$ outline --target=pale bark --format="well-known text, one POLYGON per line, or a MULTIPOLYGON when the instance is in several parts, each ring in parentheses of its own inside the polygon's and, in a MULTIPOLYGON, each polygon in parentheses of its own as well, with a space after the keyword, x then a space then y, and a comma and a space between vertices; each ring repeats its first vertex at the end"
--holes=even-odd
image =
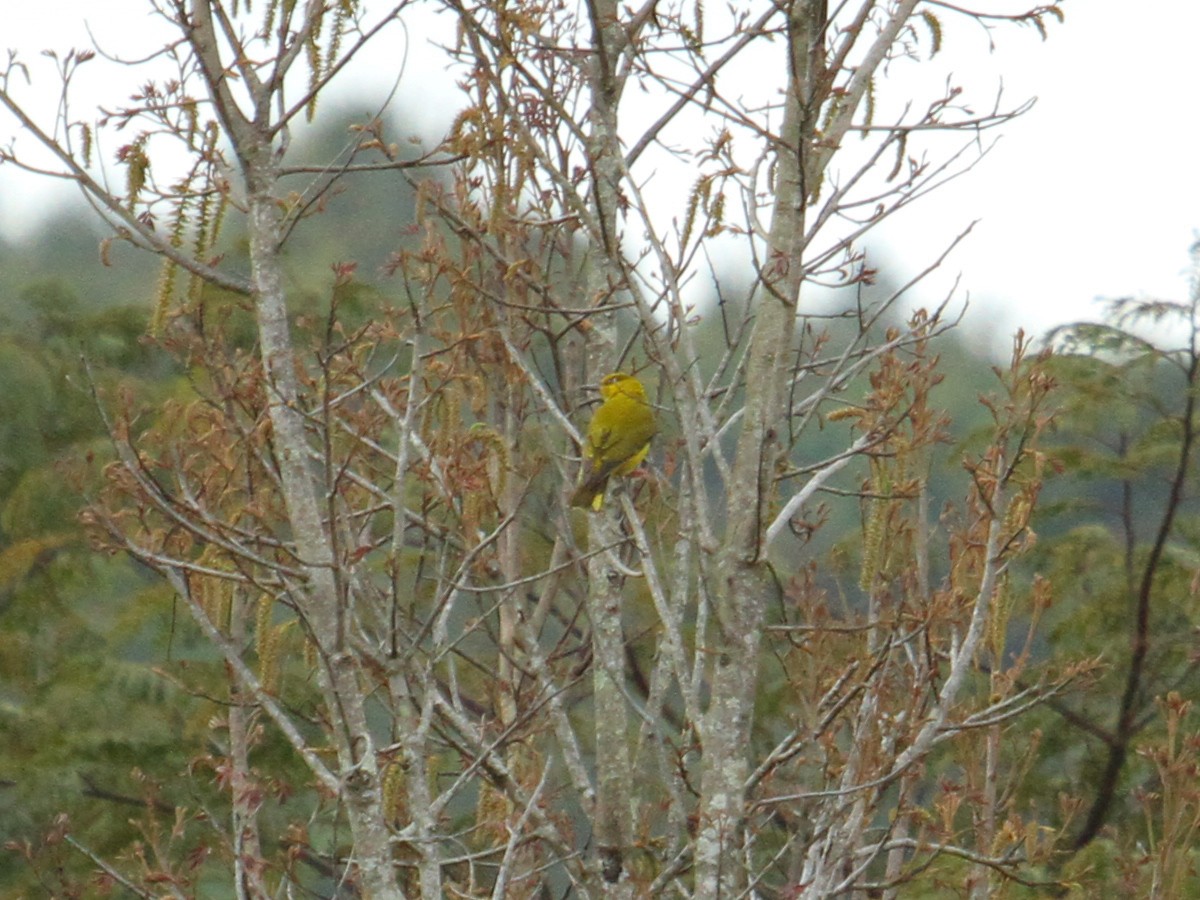
MULTIPOLYGON (((231 825, 235 870, 235 887, 239 900, 262 900, 270 895, 263 883, 262 875, 265 864, 262 851, 257 814, 262 801, 261 786, 256 783, 250 764, 250 735, 256 719, 252 695, 233 679, 231 685, 228 718, 231 809, 231 825)), ((228 585, 233 593, 230 616, 230 638, 235 646, 243 646, 248 638, 246 600, 240 588, 228 585)))
MULTIPOLYGON (((610 555, 616 549, 592 555, 587 562, 587 607, 591 628, 593 659, 592 675, 596 771, 593 828, 603 896, 618 897, 628 895, 628 886, 620 883, 629 842, 632 813, 629 717, 625 699, 625 639, 622 613, 624 576, 610 555)), ((616 0, 589 0, 589 13, 594 54, 588 70, 589 97, 587 148, 591 177, 591 210, 599 232, 593 236, 607 261, 621 258, 618 206, 622 154, 618 138, 618 106, 622 86, 618 78, 618 63, 626 42, 616 0)), ((595 337, 588 345, 586 372, 593 383, 610 369, 616 343, 616 317, 612 312, 594 315, 595 337)), ((588 543, 594 549, 619 546, 619 507, 610 501, 600 514, 588 514, 588 543)), ((588 276, 588 299, 593 304, 607 304, 614 289, 611 265, 595 265, 588 276)))
POLYGON ((328 711, 335 724, 332 735, 337 749, 340 779, 355 847, 355 861, 364 895, 376 900, 403 896, 396 881, 373 736, 368 728, 357 660, 347 644, 344 619, 345 599, 335 576, 336 562, 319 508, 316 477, 311 464, 295 370, 295 350, 290 336, 279 251, 281 234, 279 204, 274 192, 277 179, 269 145, 242 153, 248 190, 250 252, 254 301, 263 366, 273 391, 269 407, 289 524, 307 576, 302 613, 322 659, 317 673, 328 711))
POLYGON ((784 117, 775 151, 775 190, 764 284, 767 294, 761 299, 749 344, 744 407, 729 491, 727 537, 712 594, 716 598, 711 699, 700 728, 704 751, 696 854, 695 897, 701 898, 734 896, 747 881, 740 851, 745 813, 744 787, 749 770, 749 745, 764 614, 775 587, 761 548, 768 522, 766 506, 775 492, 773 478, 781 444, 776 430, 784 426, 788 351, 792 345, 804 272, 806 181, 813 112, 807 105, 812 45, 823 42, 824 2, 796 3, 791 13, 790 76, 784 100, 784 117))
MULTIPOLYGON (((272 113, 293 55, 278 59, 275 77, 265 85, 243 59, 237 61, 250 93, 251 113, 242 112, 230 90, 209 3, 200 0, 193 4, 191 36, 238 162, 245 185, 251 290, 262 364, 269 390, 268 409, 289 527, 306 579, 298 591, 301 614, 319 653, 318 679, 333 727, 331 736, 337 751, 339 781, 354 842, 357 879, 365 896, 377 900, 402 897, 393 862, 373 736, 367 723, 358 662, 347 642, 345 616, 346 585, 339 582, 337 559, 322 514, 317 470, 311 462, 296 367, 296 349, 292 341, 280 251, 283 240, 277 129, 287 123, 275 123, 272 113)), ((300 33, 311 29, 315 9, 310 3, 300 33)))

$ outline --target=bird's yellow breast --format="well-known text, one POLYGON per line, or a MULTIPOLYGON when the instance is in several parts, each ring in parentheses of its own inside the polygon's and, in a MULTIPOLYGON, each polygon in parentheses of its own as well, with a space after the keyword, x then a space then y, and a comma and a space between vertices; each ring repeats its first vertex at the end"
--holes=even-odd
POLYGON ((637 378, 619 373, 605 376, 600 389, 604 401, 594 414, 589 426, 586 454, 593 459, 593 468, 603 467, 618 474, 629 474, 644 458, 656 430, 654 413, 646 399, 644 388, 637 378))
POLYGON ((601 379, 600 390, 603 401, 591 417, 583 450, 586 460, 579 487, 572 500, 572 505, 600 507, 608 478, 612 475, 626 475, 634 471, 647 455, 650 442, 657 430, 654 412, 646 398, 644 387, 637 378, 623 373, 612 373, 601 379))

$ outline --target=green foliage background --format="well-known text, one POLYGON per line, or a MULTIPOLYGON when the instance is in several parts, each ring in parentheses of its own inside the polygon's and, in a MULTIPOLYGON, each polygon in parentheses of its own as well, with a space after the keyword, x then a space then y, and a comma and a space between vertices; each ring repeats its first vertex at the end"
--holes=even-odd
MULTIPOLYGON (((128 391, 149 421, 164 398, 189 395, 188 374, 146 335, 157 264, 118 247, 111 267, 100 266, 97 234, 66 212, 20 245, 0 244, 0 533, 0 846, 0 895, 57 895, 64 884, 56 864, 83 874, 95 868, 64 845, 48 854, 34 850, 66 812, 73 832, 98 853, 127 857, 134 842, 155 843, 146 823, 180 805, 218 804, 217 776, 206 764, 221 706, 219 664, 162 584, 121 557, 95 552, 76 517, 110 452, 99 410, 128 391), (193 686, 212 673, 213 694, 180 688, 183 668, 193 686)), ((1064 412, 1056 455, 1061 472, 1044 494, 1040 550, 1019 577, 1029 579, 1036 570, 1051 581, 1055 599, 1042 652, 1047 656, 1100 658, 1108 669, 1062 702, 1097 724, 1109 721, 1121 662, 1128 653, 1128 567, 1144 555, 1148 530, 1164 501, 1163 472, 1178 436, 1165 421, 1182 397, 1156 364, 1128 373, 1080 360, 1062 366, 1064 412), (1123 542, 1118 513, 1132 491, 1133 544, 1123 542)), ((346 195, 333 197, 291 253, 296 313, 321 314, 333 263, 358 262, 356 285, 342 312, 367 317, 377 297, 393 289, 381 267, 406 236, 413 195, 402 179, 381 173, 346 195)), ((1200 520, 1190 504, 1174 537, 1159 589, 1171 599, 1157 623, 1167 637, 1154 648, 1155 673, 1146 696, 1173 689, 1194 696, 1197 686, 1194 573, 1200 568, 1200 520)), ((1013 800, 1055 827, 1068 823, 1060 798, 1086 797, 1100 759, 1096 744, 1053 709, 1042 709, 1013 726, 1041 737, 1024 794, 1013 800)), ((992 362, 952 333, 939 344, 944 381, 934 395, 954 423, 950 441, 932 462, 930 484, 934 514, 967 487, 959 459, 986 415, 976 398, 993 387, 992 362)), ((1063 870, 1084 885, 1131 878, 1100 847, 1130 848, 1144 835, 1144 808, 1133 789, 1153 789, 1155 773, 1140 757, 1128 768, 1112 833, 1063 870)), ((287 821, 305 816, 315 829, 334 827, 282 747, 268 735, 256 750, 256 761, 273 774, 279 839, 287 821)), ((829 586, 835 590, 839 561, 853 558, 862 526, 854 502, 830 503, 831 517, 807 555, 827 560, 829 586)), ((833 425, 813 432, 804 447, 815 461, 845 447, 845 429, 833 425)), ((341 125, 313 137, 313 158, 325 159, 347 139, 341 125)), ((712 309, 697 328, 700 347, 722 342, 719 318, 712 309)), ((176 849, 201 854, 207 840, 193 822, 176 839, 176 849)), ((201 896, 221 896, 227 885, 204 888, 206 874, 198 870, 196 888, 201 896)), ((769 728, 773 701, 768 687, 760 716, 769 728)), ((951 886, 962 863, 946 861, 945 882, 951 886)), ((239 238, 233 234, 228 252, 236 261, 239 238)), ((1144 740, 1153 741, 1162 731, 1151 724, 1144 740)))

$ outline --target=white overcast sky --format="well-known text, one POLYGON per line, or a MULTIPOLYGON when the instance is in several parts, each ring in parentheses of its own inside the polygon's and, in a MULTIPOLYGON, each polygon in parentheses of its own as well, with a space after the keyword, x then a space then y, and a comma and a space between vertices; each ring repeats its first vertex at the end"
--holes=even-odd
MULTIPOLYGON (((951 277, 960 277, 960 297, 970 297, 968 323, 1003 337, 1019 325, 1035 333, 1066 320, 1096 316, 1096 296, 1144 295, 1183 298, 1188 288, 1188 249, 1200 228, 1200 117, 1195 110, 1200 78, 1200 4, 1191 0, 1066 0, 1066 23, 1052 26, 1044 43, 1032 29, 998 29, 996 53, 989 53, 980 32, 949 43, 950 63, 962 82, 1003 83, 1005 98, 1013 102, 1035 95, 1038 103, 1026 117, 1005 128, 997 148, 973 171, 905 213, 873 239, 873 251, 907 275, 921 269, 972 219, 981 221, 945 265, 941 282, 930 283, 922 299, 934 303, 951 277)), ((88 46, 84 20, 109 47, 138 56, 155 32, 143 0, 0 0, 0 51, 15 46, 29 62, 41 62, 39 50, 88 46)), ((28 234, 61 199, 47 182, 0 167, 0 234, 10 238, 28 234)), ((437 125, 451 105, 437 94, 439 77, 431 70, 424 83, 428 125, 437 125)), ((433 53, 422 49, 423 37, 410 28, 407 79, 435 64, 433 53)), ((13 123, 0 117, 0 140, 9 140, 13 123)), ((995 7, 997 0, 974 0, 977 7, 995 7)), ((1022 4, 1004 1, 1006 10, 1022 4)))

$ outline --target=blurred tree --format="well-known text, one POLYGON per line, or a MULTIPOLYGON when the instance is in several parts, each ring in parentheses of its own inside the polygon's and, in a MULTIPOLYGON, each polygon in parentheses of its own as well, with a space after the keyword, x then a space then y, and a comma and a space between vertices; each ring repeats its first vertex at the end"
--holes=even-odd
MULTIPOLYGON (((188 712, 187 698, 156 679, 143 663, 160 655, 166 641, 148 645, 145 624, 169 618, 172 599, 159 583, 127 560, 95 554, 76 520, 80 485, 69 475, 86 457, 112 455, 79 365, 80 354, 92 359, 97 385, 114 385, 118 376, 137 384, 148 399, 168 387, 173 369, 169 356, 139 340, 145 329, 145 310, 94 309, 56 281, 31 286, 2 306, 11 313, 0 337, 4 422, 0 434, 0 618, 0 757, 4 758, 5 803, 0 804, 0 835, 6 841, 43 827, 55 812, 68 808, 84 813, 106 852, 118 852, 137 836, 128 825, 128 802, 137 803, 142 790, 129 777, 135 764, 148 777, 167 778, 180 771, 191 755, 180 728, 188 712), (79 792, 94 798, 121 798, 80 809, 79 792), (115 598, 132 598, 133 602, 114 615, 115 598)), ((11 866, 0 867, 0 889, 8 885, 11 866)))
MULTIPOLYGON (((1076 797, 1077 827, 1070 844, 1077 851, 1098 838, 1109 821, 1121 836, 1141 835, 1147 799, 1162 789, 1156 748, 1170 745, 1177 755, 1182 738, 1165 726, 1183 727, 1187 711, 1178 702, 1162 707, 1169 693, 1195 694, 1200 658, 1196 653, 1197 573, 1200 568, 1200 520, 1194 496, 1198 380, 1200 369, 1200 251, 1193 250, 1193 295, 1185 302, 1124 298, 1113 302, 1106 322, 1067 325, 1053 334, 1058 350, 1052 368, 1061 385, 1062 413, 1051 450, 1067 475, 1051 492, 1040 521, 1043 543, 1031 560, 1056 586, 1060 602, 1050 620, 1050 652, 1090 655, 1107 663, 1103 676, 1084 684, 1040 716, 1048 751, 1037 779, 1049 791, 1076 797)), ((1194 809, 1174 824, 1190 820, 1193 832, 1200 823, 1194 809)))

